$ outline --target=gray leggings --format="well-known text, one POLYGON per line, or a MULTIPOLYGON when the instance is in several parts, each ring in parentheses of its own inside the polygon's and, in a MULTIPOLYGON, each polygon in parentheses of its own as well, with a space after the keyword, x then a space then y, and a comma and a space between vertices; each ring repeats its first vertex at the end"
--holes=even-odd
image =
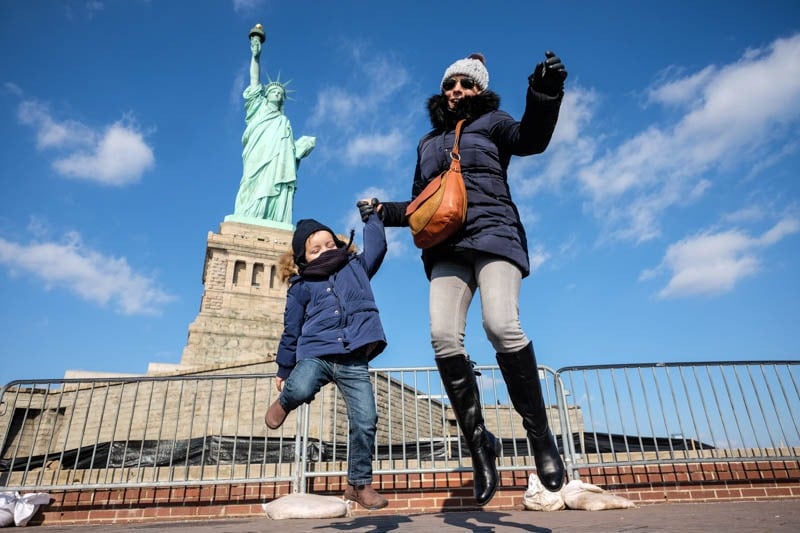
POLYGON ((431 340, 436 358, 460 355, 466 355, 464 340, 467 312, 476 291, 480 289, 480 295, 483 326, 487 336, 495 351, 501 353, 518 352, 530 342, 522 329, 519 319, 519 296, 521 284, 521 273, 515 265, 496 256, 480 255, 471 264, 448 261, 439 261, 433 266, 429 294, 431 340))

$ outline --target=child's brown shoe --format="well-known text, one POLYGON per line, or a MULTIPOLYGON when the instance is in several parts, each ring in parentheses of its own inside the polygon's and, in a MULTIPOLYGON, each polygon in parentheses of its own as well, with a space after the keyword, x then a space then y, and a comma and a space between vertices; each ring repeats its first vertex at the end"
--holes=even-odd
POLYGON ((371 485, 362 485, 356 486, 352 485, 348 485, 344 493, 344 499, 350 501, 354 501, 363 507, 369 510, 375 510, 383 508, 388 504, 388 500, 373 489, 371 485))
POLYGON ((288 414, 288 413, 282 406, 278 400, 276 399, 270 406, 266 412, 265 417, 265 422, 268 427, 273 430, 278 429, 284 422, 288 414))

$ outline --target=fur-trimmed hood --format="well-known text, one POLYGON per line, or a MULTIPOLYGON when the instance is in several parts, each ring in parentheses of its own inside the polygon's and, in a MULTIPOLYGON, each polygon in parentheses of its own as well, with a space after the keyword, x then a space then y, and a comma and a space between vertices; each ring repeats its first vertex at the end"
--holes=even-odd
POLYGON ((432 127, 437 131, 449 131, 455 128, 456 123, 462 118, 466 119, 468 123, 488 112, 499 110, 500 104, 500 96, 490 90, 486 90, 474 96, 466 97, 460 100, 453 111, 448 108, 447 97, 443 94, 436 94, 428 99, 427 106, 432 127))

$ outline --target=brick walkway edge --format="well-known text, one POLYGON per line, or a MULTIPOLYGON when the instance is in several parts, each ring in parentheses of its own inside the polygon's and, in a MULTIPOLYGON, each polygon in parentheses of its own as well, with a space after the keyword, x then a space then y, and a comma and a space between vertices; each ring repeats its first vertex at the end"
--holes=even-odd
MULTIPOLYGON (((181 487, 95 490, 74 490, 50 493, 53 500, 39 511, 32 521, 31 525, 110 524, 178 520, 216 519, 264 516, 262 504, 290 493, 291 486, 284 482, 260 484, 229 484, 181 487)), ((592 468, 580 471, 581 479, 640 504, 657 503, 684 503, 800 499, 800 461, 754 461, 752 462, 658 465, 607 468, 592 468)), ((377 475, 375 482, 390 501, 388 508, 370 513, 359 508, 352 515, 409 515, 458 511, 479 510, 472 498, 472 473, 377 475)), ((480 511, 518 511, 523 509, 522 499, 527 486, 527 472, 501 472, 501 485, 492 501, 480 511)), ((344 490, 345 479, 321 477, 313 480, 308 492, 339 496, 344 490)))

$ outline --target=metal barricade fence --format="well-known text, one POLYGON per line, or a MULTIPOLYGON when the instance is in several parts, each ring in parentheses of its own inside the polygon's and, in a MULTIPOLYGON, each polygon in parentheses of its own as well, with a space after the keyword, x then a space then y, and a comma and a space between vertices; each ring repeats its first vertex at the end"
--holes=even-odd
POLYGON ((45 490, 204 485, 256 480, 297 482, 301 437, 299 432, 286 432, 290 425, 268 435, 263 421, 264 405, 274 400, 274 388, 268 386, 272 376, 258 375, 206 375, 202 376, 110 378, 14 381, 0 390, 0 485, 13 490, 45 490))
POLYGON ((570 426, 565 457, 570 477, 576 478, 578 468, 628 465, 754 461, 759 460, 797 460, 800 455, 800 393, 798 389, 799 361, 741 361, 737 362, 706 362, 576 366, 558 369, 557 377, 562 406, 581 412, 582 428, 570 426))
MULTIPOLYGON (((267 431, 263 421, 264 409, 277 398, 273 374, 212 375, 13 381, 0 390, 0 490, 59 490, 279 482, 290 482, 294 492, 304 492, 311 478, 346 475, 348 444, 347 409, 335 385, 325 386, 311 403, 291 413, 279 431, 267 431)), ((800 410, 796 360, 730 363, 683 363, 579 367, 539 368, 549 420, 571 477, 578 478, 578 468, 609 465, 756 459, 797 459, 800 442, 796 417, 800 410)), ((374 475, 471 471, 470 459, 435 367, 370 369, 379 417, 374 457, 374 475)), ((497 366, 479 366, 477 379, 487 428, 503 440, 499 470, 533 471, 534 465, 521 419, 511 406, 505 385, 497 366)))

